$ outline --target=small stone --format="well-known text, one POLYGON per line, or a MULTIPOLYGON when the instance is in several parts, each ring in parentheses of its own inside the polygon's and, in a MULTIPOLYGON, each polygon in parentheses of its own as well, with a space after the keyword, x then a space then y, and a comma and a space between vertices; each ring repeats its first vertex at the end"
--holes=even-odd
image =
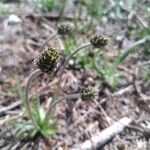
POLYGON ((140 109, 137 107, 136 106, 135 111, 138 115, 140 113, 140 109))
POLYGON ((142 140, 137 140, 137 148, 138 150, 142 150, 146 149, 146 141, 142 140))
POLYGON ((118 43, 118 47, 121 48, 123 47, 124 37, 123 35, 120 35, 116 37, 116 42, 118 43))
POLYGON ((13 25, 11 26, 16 25, 22 23, 22 20, 17 16, 13 14, 9 16, 7 20, 7 24, 9 25, 13 25))
POLYGON ((68 63, 70 66, 73 66, 75 63, 73 59, 70 59, 68 63))
POLYGON ((3 69, 6 68, 10 68, 16 66, 17 66, 18 62, 17 59, 13 58, 12 56, 8 56, 7 59, 4 60, 2 64, 3 64, 3 69))

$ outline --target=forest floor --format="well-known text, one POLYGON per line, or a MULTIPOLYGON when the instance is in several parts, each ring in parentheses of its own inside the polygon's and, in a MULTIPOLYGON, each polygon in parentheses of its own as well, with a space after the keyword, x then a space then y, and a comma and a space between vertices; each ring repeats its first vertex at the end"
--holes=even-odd
MULTIPOLYGON (((142 52, 138 50, 127 58, 122 64, 118 66, 118 71, 124 74, 126 78, 113 90, 108 86, 99 87, 99 97, 96 104, 94 101, 83 101, 80 99, 69 101, 64 100, 56 106, 55 113, 55 120, 57 123, 57 132, 49 140, 53 149, 69 149, 75 145, 81 143, 90 138, 97 133, 112 125, 116 121, 124 117, 132 118, 132 122, 133 128, 127 127, 121 134, 116 136, 107 144, 102 148, 105 150, 150 150, 150 86, 150 82, 143 79, 145 72, 149 70, 150 65, 144 64, 148 62, 144 57, 142 52), (140 132, 136 127, 143 129, 140 132)), ((20 5, 16 12, 12 7, 12 11, 8 14, 0 16, 0 127, 0 149, 5 150, 26 149, 41 150, 48 149, 43 138, 31 139, 24 141, 18 141, 15 137, 14 130, 12 124, 15 119, 22 120, 24 116, 24 110, 19 99, 16 87, 17 83, 17 78, 18 76, 22 87, 25 87, 28 76, 35 68, 33 62, 39 54, 41 45, 57 30, 57 26, 61 23, 57 14, 47 14, 37 13, 32 9, 25 5, 20 5), (9 18, 13 13, 21 19, 13 25, 8 23, 11 19, 9 18)), ((83 85, 95 85, 99 79, 97 73, 92 68, 84 67, 85 68, 75 67, 76 63, 73 65, 68 65, 63 75, 63 79, 61 85, 61 95, 77 93, 83 85)), ((111 40, 107 47, 108 53, 110 58, 112 60, 121 47, 121 49, 126 48, 134 43, 134 39, 128 39, 125 35, 121 35, 124 24, 121 22, 117 22, 109 21, 103 30, 102 33, 108 36, 111 40), (121 36, 121 41, 117 39, 121 36)), ((30 93, 38 95, 41 104, 46 109, 48 106, 53 95, 54 87, 58 80, 59 73, 52 81, 46 73, 39 76, 37 81, 35 81, 31 88, 30 93)), ((102 29, 95 26, 94 30, 89 30, 85 33, 79 33, 75 39, 78 39, 76 47, 79 47, 82 43, 86 42, 88 38, 98 32, 101 32, 102 29)), ((63 50, 63 42, 65 37, 59 37, 61 42, 58 44, 57 38, 47 43, 46 47, 54 47, 63 50)), ((63 22, 65 22, 73 24, 73 19, 64 18, 63 22)), ((74 58, 72 61, 75 62, 74 58)))

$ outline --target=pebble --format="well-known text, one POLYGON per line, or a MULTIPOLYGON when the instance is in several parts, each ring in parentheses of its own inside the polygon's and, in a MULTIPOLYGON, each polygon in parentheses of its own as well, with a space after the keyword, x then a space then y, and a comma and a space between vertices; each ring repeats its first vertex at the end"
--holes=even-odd
POLYGON ((138 115, 140 113, 140 109, 137 107, 136 106, 135 111, 138 115))
POLYGON ((17 15, 11 14, 6 21, 7 25, 11 25, 11 26, 15 25, 23 23, 22 22, 22 21, 17 15))
POLYGON ((9 15, 7 19, 4 20, 4 24, 3 27, 4 25, 5 40, 6 42, 11 44, 15 42, 17 39, 18 41, 18 36, 16 35, 20 35, 19 36, 22 34, 22 20, 16 15, 13 14, 9 15))

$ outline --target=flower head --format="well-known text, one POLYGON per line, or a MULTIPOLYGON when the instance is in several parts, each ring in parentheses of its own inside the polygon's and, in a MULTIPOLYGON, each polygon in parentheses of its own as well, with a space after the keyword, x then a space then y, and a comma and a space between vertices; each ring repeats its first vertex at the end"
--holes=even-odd
POLYGON ((58 34, 63 35, 68 34, 71 30, 70 26, 69 25, 61 24, 58 28, 58 34))
POLYGON ((108 42, 108 39, 100 35, 97 35, 93 37, 90 41, 93 47, 98 48, 100 48, 106 46, 108 42))
POLYGON ((87 87, 82 87, 81 92, 81 99, 84 100, 90 100, 96 98, 98 95, 98 90, 96 88, 89 86, 87 87))
POLYGON ((60 54, 55 50, 57 49, 49 48, 48 49, 42 52, 41 53, 39 57, 36 61, 36 63, 39 69, 40 69, 44 72, 53 72, 55 69, 59 60, 60 60, 60 54))

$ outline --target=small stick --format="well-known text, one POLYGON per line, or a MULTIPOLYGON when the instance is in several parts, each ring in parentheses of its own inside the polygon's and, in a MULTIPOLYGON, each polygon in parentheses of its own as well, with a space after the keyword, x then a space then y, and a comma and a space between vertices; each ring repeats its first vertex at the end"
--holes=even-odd
POLYGON ((150 100, 150 96, 148 96, 142 93, 140 86, 138 82, 135 82, 135 87, 138 94, 142 99, 144 102, 145 100, 145 102, 150 100))
POLYGON ((113 120, 113 119, 110 118, 105 111, 101 105, 101 104, 98 103, 97 100, 93 99, 93 101, 101 111, 105 117, 108 124, 110 125, 113 120))
MULTIPOLYGON (((136 65, 136 67, 141 67, 146 65, 150 65, 150 60, 142 62, 141 62, 136 65)), ((134 65, 134 67, 135 67, 135 66, 134 65)))
POLYGON ((21 105, 21 103, 22 102, 19 101, 15 102, 12 104, 6 107, 4 107, 0 108, 0 113, 2 113, 15 108, 21 105))
POLYGON ((83 143, 78 145, 74 145, 76 146, 70 150, 88 150, 100 148, 110 141, 113 138, 117 135, 123 132, 126 126, 130 124, 132 121, 132 119, 127 117, 125 117, 121 119, 117 122, 116 122, 111 126, 105 129, 101 132, 98 133, 92 137, 90 138, 92 139, 87 140, 83 143))
POLYGON ((108 97, 106 97, 102 99, 101 99, 99 103, 101 104, 105 103, 108 98, 109 97, 110 98, 111 97, 120 96, 127 93, 131 93, 135 91, 134 85, 130 85, 126 87, 122 89, 121 88, 118 92, 117 90, 116 92, 109 95, 108 96, 108 97))
POLYGON ((133 84, 128 86, 124 88, 123 88, 118 91, 117 91, 110 96, 120 96, 127 93, 131 93, 135 91, 134 85, 133 84))
POLYGON ((0 126, 4 125, 6 122, 9 122, 17 119, 23 116, 23 112, 22 111, 19 115, 15 115, 11 117, 7 117, 4 119, 0 120, 0 126))
MULTIPOLYGON (((32 15, 34 14, 28 14, 24 16, 28 19, 32 19, 31 20, 33 19, 40 18, 45 18, 50 21, 54 21, 62 19, 61 18, 61 16, 56 14, 44 13, 45 14, 38 13, 36 14, 32 15)), ((85 20, 86 20, 86 17, 74 18, 74 16, 72 16, 66 15, 68 16, 64 16, 64 19, 67 21, 80 20, 80 21, 85 20)))
POLYGON ((7 97, 14 97, 16 96, 10 93, 6 93, 2 91, 0 91, 0 96, 7 97))

